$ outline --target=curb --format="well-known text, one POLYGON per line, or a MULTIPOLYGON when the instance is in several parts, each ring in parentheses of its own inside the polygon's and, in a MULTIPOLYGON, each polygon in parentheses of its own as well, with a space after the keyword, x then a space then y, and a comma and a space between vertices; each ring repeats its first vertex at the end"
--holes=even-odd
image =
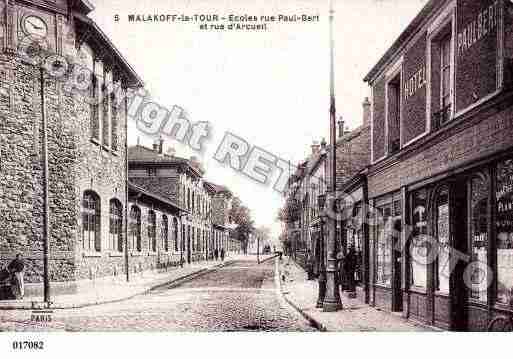
POLYGON ((171 288, 177 287, 185 282, 221 268, 234 262, 234 260, 223 262, 209 268, 204 268, 192 273, 187 274, 177 278, 154 285, 148 288, 128 295, 120 298, 102 300, 86 303, 65 305, 56 303, 48 306, 41 302, 33 302, 29 304, 13 305, 2 305, 0 301, 0 310, 29 310, 52 309, 78 309, 98 305, 116 303, 131 299, 137 296, 147 294, 154 290, 158 289, 165 286, 171 286, 171 288))
POLYGON ((288 297, 283 291, 283 287, 281 281, 281 273, 278 259, 275 263, 276 270, 275 281, 277 282, 279 295, 284 299, 284 301, 288 304, 310 323, 311 326, 315 328, 321 332, 328 332, 327 328, 319 321, 307 313, 303 310, 295 303, 290 299, 288 297))

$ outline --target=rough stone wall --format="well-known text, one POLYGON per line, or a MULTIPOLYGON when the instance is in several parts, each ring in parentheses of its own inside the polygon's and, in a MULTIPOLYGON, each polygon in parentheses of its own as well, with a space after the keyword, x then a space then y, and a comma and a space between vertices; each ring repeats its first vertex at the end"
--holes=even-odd
MULTIPOLYGON (((42 282, 43 259, 43 181, 42 126, 39 71, 31 65, 25 64, 12 55, 1 53, 0 58, 1 88, 7 90, 0 100, 1 113, 0 130, 0 265, 6 265, 18 251, 23 254, 27 262, 26 279, 28 283, 42 282)), ((69 112, 72 117, 72 100, 62 92, 60 84, 53 80, 47 80, 44 87, 48 130, 49 199, 50 213, 50 281, 74 280, 75 276, 74 271, 74 236, 77 220, 77 215, 74 205, 74 163, 77 157, 77 150, 72 123, 63 119, 62 113, 69 112)))

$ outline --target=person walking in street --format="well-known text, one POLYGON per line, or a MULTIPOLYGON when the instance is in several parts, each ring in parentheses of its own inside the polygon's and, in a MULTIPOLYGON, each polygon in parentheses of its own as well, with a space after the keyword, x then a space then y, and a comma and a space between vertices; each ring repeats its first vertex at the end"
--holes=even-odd
POLYGON ((214 256, 216 261, 218 260, 219 254, 217 247, 214 251, 214 256))
POLYGON ((225 251, 223 247, 221 250, 221 254, 220 255, 221 257, 221 261, 224 261, 225 255, 225 251))
POLYGON ((21 257, 21 254, 17 253, 16 257, 8 266, 8 270, 11 275, 11 286, 14 297, 18 300, 23 299, 24 295, 24 271, 25 267, 24 262, 21 257))

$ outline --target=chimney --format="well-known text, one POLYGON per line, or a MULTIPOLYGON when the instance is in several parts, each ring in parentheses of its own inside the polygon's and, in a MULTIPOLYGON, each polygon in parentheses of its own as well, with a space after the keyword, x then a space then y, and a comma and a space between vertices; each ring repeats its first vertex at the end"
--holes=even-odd
POLYGON ((159 143, 157 142, 153 142, 153 151, 158 153, 159 149, 159 143))
POLYGON ((338 130, 339 138, 342 138, 345 134, 346 133, 344 127, 344 121, 342 116, 341 115, 338 121, 338 130))
POLYGON ((366 127, 370 126, 371 118, 371 104, 368 97, 365 97, 363 104, 362 103, 363 109, 363 126, 366 127))
POLYGON ((320 146, 318 142, 317 141, 313 141, 313 142, 312 146, 311 144, 312 154, 315 154, 319 152, 320 148, 320 146))
POLYGON ((159 154, 163 154, 164 153, 163 150, 164 141, 161 137, 159 140, 159 149, 158 147, 159 154))

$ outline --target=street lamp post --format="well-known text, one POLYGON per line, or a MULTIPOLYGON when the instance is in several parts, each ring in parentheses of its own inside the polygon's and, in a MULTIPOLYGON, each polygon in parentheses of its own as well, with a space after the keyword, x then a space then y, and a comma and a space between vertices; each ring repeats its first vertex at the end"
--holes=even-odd
POLYGON ((324 222, 325 216, 324 209, 326 198, 326 194, 318 195, 318 206, 320 217, 320 226, 319 249, 319 266, 318 291, 318 298, 316 306, 318 308, 323 308, 324 301, 326 292, 326 269, 325 264, 324 229, 324 222))
MULTIPOLYGON (((335 96, 334 75, 334 50, 333 27, 334 15, 333 4, 333 0, 330 0, 330 15, 329 19, 330 23, 329 31, 330 41, 330 133, 330 154, 328 158, 329 175, 327 205, 331 214, 335 213, 336 185, 336 112, 335 96)), ((326 293, 323 304, 323 311, 328 312, 338 311, 342 309, 342 305, 338 286, 337 275, 337 258, 338 248, 336 238, 336 226, 337 224, 335 216, 332 215, 327 217, 328 231, 328 237, 327 250, 328 248, 326 275, 326 293)))

